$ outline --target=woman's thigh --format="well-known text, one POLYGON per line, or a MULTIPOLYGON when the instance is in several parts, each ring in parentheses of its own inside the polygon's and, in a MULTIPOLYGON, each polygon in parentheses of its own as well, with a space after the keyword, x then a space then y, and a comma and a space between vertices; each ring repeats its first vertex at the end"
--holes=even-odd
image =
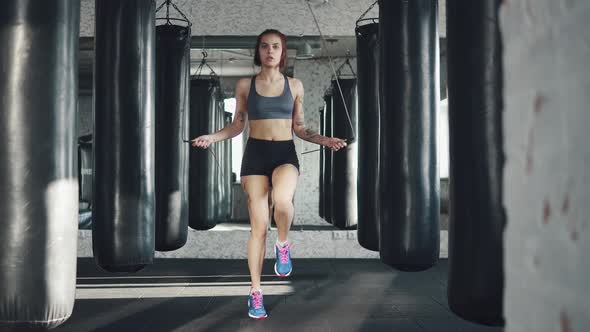
POLYGON ((290 164, 283 164, 274 169, 272 176, 272 193, 273 203, 276 204, 276 202, 291 202, 295 193, 297 183, 298 179, 299 173, 297 169, 294 165, 290 164))
POLYGON ((241 179, 242 187, 248 198, 248 204, 250 215, 250 222, 253 227, 259 225, 254 225, 253 222, 258 219, 263 219, 260 221, 264 227, 268 221, 269 216, 268 197, 270 187, 270 183, 268 177, 263 175, 250 175, 248 176, 242 176, 241 179))

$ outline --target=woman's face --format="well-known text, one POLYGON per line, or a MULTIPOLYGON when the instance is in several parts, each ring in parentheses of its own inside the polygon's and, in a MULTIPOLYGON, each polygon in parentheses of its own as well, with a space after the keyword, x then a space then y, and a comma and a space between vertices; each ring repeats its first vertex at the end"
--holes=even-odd
POLYGON ((262 66, 266 66, 270 67, 279 66, 281 58, 282 50, 282 45, 281 40, 279 36, 275 34, 268 34, 263 36, 262 36, 260 45, 259 49, 259 53, 262 66))

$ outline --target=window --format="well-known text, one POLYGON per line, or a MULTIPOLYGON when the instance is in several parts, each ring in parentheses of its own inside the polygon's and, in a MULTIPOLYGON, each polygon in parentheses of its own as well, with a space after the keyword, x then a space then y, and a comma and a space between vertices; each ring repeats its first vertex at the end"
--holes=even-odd
MULTIPOLYGON (((239 177, 242 158, 243 150, 243 134, 239 134, 239 135, 233 138, 231 143, 232 149, 232 172, 236 174, 236 182, 240 182, 240 177, 239 177)), ((225 111, 233 114, 234 116, 236 105, 236 98, 226 98, 224 102, 225 111)))

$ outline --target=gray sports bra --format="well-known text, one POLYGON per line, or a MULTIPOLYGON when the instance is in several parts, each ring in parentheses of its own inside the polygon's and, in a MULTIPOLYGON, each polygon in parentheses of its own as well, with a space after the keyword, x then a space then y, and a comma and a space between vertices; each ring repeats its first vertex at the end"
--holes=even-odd
POLYGON ((256 91, 255 82, 255 76, 252 77, 247 103, 248 111, 248 117, 250 120, 267 119, 291 119, 293 111, 294 101, 289 85, 287 76, 283 74, 285 82, 283 92, 280 96, 267 97, 259 95, 256 91))

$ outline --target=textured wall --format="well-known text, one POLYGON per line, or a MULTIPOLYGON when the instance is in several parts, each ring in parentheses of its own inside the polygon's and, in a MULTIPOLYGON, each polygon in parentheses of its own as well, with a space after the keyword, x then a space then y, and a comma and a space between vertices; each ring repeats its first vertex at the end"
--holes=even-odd
POLYGON ((503 1, 501 12, 501 28, 504 42, 505 108, 504 124, 506 163, 504 179, 505 199, 508 220, 505 235, 505 261, 506 281, 504 313, 507 321, 506 331, 546 331, 577 332, 590 331, 590 288, 588 284, 590 271, 590 173, 587 168, 590 163, 590 109, 590 30, 587 23, 590 16, 590 2, 586 0, 573 0, 563 1, 545 0, 511 1, 503 1))
MULTIPOLYGON (((327 224, 319 215, 319 152, 313 152, 302 155, 302 152, 319 149, 318 145, 295 138, 300 164, 300 172, 301 172, 295 197, 295 223, 300 224, 327 224)), ((305 90, 304 107, 306 127, 307 127, 319 132, 319 108, 323 106, 323 99, 324 93, 330 85, 332 76, 332 71, 328 60, 322 59, 316 60, 299 60, 294 63, 294 76, 302 81, 305 90)), ((334 66, 336 70, 344 61, 344 59, 334 59, 334 66)), ((356 61, 352 58, 351 63, 356 73, 356 61)), ((342 68, 342 74, 348 74, 350 70, 342 68)))
MULTIPOLYGON (((193 35, 256 35, 265 29, 271 27, 279 29, 284 33, 292 36, 307 35, 318 35, 317 29, 307 6, 305 0, 233 0, 213 1, 191 0, 174 0, 173 2, 181 9, 193 24, 193 35)), ((330 35, 353 36, 356 19, 372 4, 375 0, 330 0, 323 4, 317 0, 312 0, 311 3, 323 34, 330 35)), ((94 0, 83 0, 81 16, 81 36, 94 36, 94 0)), ((444 35, 444 0, 440 4, 439 24, 442 37, 444 35)), ((367 17, 376 17, 378 5, 374 7, 367 17)), ((161 4, 164 0, 158 0, 157 5, 161 4)), ((165 10, 160 12, 165 15, 165 10)))

